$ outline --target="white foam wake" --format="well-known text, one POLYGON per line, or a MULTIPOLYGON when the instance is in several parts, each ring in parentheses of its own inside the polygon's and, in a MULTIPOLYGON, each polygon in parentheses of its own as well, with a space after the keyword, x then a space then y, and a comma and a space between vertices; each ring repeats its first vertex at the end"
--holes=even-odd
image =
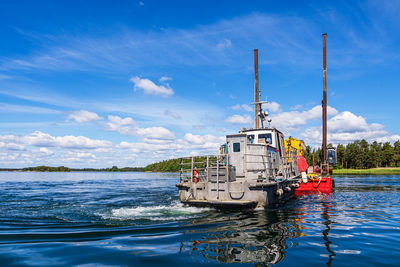
POLYGON ((184 206, 184 205, 178 202, 176 202, 169 205, 146 206, 132 207, 123 207, 111 210, 111 214, 108 216, 101 216, 108 219, 131 220, 140 219, 159 220, 180 220, 185 219, 189 217, 193 217, 193 215, 202 213, 211 209, 207 208, 200 208, 184 206))

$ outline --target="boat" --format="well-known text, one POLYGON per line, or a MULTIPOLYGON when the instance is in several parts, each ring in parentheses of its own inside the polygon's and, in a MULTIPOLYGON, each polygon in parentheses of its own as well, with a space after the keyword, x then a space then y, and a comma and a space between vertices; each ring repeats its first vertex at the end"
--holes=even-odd
POLYGON ((271 120, 268 116, 268 112, 262 111, 262 105, 267 101, 259 101, 258 76, 258 50, 254 49, 255 73, 255 100, 253 104, 255 108, 255 128, 249 129, 242 128, 238 133, 226 135, 226 143, 221 146, 218 155, 211 155, 187 157, 181 158, 180 179, 178 185, 180 202, 192 206, 210 206, 216 208, 262 208, 281 204, 294 197, 295 190, 300 184, 301 175, 297 164, 297 156, 295 150, 286 151, 283 133, 277 129, 270 126, 271 120), (263 127, 266 120, 270 123, 268 127, 263 127))
POLYGON ((255 100, 253 104, 255 108, 255 128, 249 129, 242 129, 236 134, 226 135, 226 143, 221 146, 218 155, 212 155, 181 158, 180 181, 176 184, 178 188, 180 201, 185 204, 193 206, 211 206, 217 208, 262 208, 281 204, 293 197, 311 193, 330 193, 334 187, 334 181, 330 174, 331 166, 336 163, 336 150, 327 147, 327 97, 326 74, 326 34, 323 34, 323 90, 322 113, 323 128, 322 141, 322 166, 307 173, 308 166, 303 154, 305 147, 304 142, 291 137, 285 140, 282 132, 275 128, 270 128, 271 120, 268 116, 268 112, 262 111, 262 105, 267 101, 259 101, 258 74, 258 50, 254 49, 255 83, 255 100), (269 127, 264 127, 265 119, 269 122, 269 127))

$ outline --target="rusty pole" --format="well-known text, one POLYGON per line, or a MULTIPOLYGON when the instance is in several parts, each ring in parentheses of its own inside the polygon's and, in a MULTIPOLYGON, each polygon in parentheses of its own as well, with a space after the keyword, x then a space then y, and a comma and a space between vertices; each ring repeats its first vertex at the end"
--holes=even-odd
POLYGON ((259 91, 258 72, 258 49, 254 49, 254 60, 255 78, 255 118, 255 128, 258 129, 259 127, 259 105, 257 104, 259 101, 259 91))
POLYGON ((323 130, 322 151, 323 152, 322 163, 325 168, 322 168, 323 172, 323 174, 327 174, 326 166, 327 160, 327 79, 326 74, 327 76, 326 63, 326 33, 324 33, 323 36, 323 100, 322 105, 323 111, 322 109, 323 130))

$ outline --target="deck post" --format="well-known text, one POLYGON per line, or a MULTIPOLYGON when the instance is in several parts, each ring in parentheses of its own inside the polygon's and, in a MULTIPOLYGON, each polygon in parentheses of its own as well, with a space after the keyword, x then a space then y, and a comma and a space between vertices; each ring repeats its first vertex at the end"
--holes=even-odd
POLYGON ((193 174, 194 162, 194 158, 192 155, 191 160, 191 180, 193 183, 193 174))
POLYGON ((217 157, 217 199, 219 199, 219 161, 217 157))
POLYGON ((181 158, 180 173, 180 183, 182 183, 183 177, 183 158, 181 158))
POLYGON ((207 176, 206 180, 208 183, 209 171, 209 156, 207 156, 206 159, 206 171, 207 169, 206 174, 206 178, 207 176))

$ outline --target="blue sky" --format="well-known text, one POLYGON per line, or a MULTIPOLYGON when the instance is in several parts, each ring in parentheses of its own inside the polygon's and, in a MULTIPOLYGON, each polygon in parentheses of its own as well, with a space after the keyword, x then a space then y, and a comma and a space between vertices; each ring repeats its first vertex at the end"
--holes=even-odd
POLYGON ((19 167, 41 165, 80 167, 142 166, 148 163, 184 155, 214 153, 226 134, 237 132, 241 127, 253 127, 252 107, 254 82, 253 48, 259 48, 259 76, 262 99, 270 101, 264 108, 269 111, 273 125, 288 135, 303 139, 312 147, 320 144, 322 81, 322 33, 327 32, 328 92, 329 114, 328 141, 335 144, 351 142, 363 138, 369 141, 391 142, 400 139, 399 109, 400 37, 400 2, 396 1, 142 1, 15 1, 2 3, 0 31, 0 135, 0 167, 19 167))

